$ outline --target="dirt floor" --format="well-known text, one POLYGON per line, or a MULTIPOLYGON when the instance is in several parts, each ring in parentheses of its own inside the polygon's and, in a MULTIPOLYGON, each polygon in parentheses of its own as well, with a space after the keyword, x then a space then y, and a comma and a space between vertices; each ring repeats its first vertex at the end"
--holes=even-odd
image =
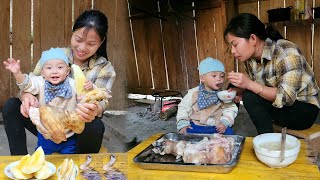
MULTIPOLYGON (((131 102, 131 104, 126 110, 126 114, 117 115, 106 113, 103 119, 106 127, 106 132, 105 136, 106 142, 104 145, 111 151, 126 151, 130 147, 131 147, 154 134, 159 133, 176 132, 176 120, 175 116, 172 117, 166 120, 159 119, 159 114, 148 111, 148 108, 152 107, 152 105, 144 103, 135 102, 131 102), (116 139, 116 142, 113 140, 116 139)), ((240 109, 233 128, 236 134, 244 136, 256 136, 257 133, 253 124, 243 106, 241 104, 240 109)))

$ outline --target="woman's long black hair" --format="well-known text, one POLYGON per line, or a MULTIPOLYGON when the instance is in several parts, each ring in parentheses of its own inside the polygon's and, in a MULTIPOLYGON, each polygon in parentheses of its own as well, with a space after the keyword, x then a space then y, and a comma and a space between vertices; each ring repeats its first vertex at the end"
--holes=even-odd
POLYGON ((248 39, 250 38, 251 34, 254 34, 262 40, 267 40, 265 39, 269 38, 274 41, 276 41, 280 39, 284 39, 282 35, 276 30, 273 27, 269 26, 265 27, 265 23, 264 25, 255 15, 248 13, 242 13, 237 16, 231 19, 231 20, 226 28, 224 32, 224 37, 225 37, 229 34, 231 34, 237 37, 248 39))
POLYGON ((108 61, 106 47, 107 42, 108 22, 107 17, 101 12, 97 10, 87 10, 82 13, 76 20, 73 27, 73 32, 79 29, 84 27, 86 28, 85 32, 92 28, 97 32, 102 42, 96 53, 98 56, 102 56, 106 58, 108 61))

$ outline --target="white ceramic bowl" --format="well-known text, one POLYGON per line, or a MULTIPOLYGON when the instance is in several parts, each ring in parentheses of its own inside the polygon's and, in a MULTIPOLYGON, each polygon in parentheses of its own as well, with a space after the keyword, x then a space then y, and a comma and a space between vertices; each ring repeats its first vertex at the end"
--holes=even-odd
POLYGON ((300 150, 300 141, 295 137, 287 134, 286 137, 286 148, 284 156, 284 160, 280 163, 280 151, 281 137, 281 133, 264 133, 266 134, 261 134, 257 136, 253 139, 253 147, 256 155, 259 160, 270 167, 275 168, 280 168, 285 167, 291 164, 296 160, 300 150))
POLYGON ((229 103, 233 101, 232 100, 235 98, 236 94, 236 91, 231 91, 229 92, 226 90, 222 91, 219 91, 217 94, 219 99, 225 103, 229 103))

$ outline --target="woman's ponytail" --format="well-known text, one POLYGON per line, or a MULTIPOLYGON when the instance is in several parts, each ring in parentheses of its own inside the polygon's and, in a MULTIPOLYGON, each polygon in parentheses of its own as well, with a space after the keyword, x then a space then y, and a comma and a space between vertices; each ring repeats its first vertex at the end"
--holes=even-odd
POLYGON ((276 41, 280 39, 284 39, 284 37, 278 32, 280 31, 278 31, 271 26, 267 26, 266 29, 267 36, 271 39, 271 40, 276 41))

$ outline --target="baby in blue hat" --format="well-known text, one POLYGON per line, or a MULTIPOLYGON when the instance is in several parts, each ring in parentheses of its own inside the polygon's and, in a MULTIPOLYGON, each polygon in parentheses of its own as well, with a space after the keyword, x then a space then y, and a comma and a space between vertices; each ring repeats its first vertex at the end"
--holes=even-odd
POLYGON ((234 125, 234 120, 237 115, 238 111, 237 106, 233 103, 225 103, 219 100, 217 93, 222 89, 225 79, 225 69, 223 63, 219 60, 209 57, 200 62, 198 69, 200 77, 200 84, 196 87, 189 90, 182 100, 178 106, 177 119, 177 130, 182 133, 196 133, 209 134, 218 133, 228 135, 234 134, 232 128, 233 123, 234 125))
MULTIPOLYGON (((10 59, 4 62, 5 68, 12 72, 20 89, 24 92, 30 93, 38 96, 40 106, 43 105, 47 105, 60 108, 66 110, 73 111, 77 105, 76 88, 74 80, 68 77, 70 70, 68 59, 63 48, 52 48, 48 50, 43 52, 39 61, 41 69, 41 76, 34 76, 31 72, 30 75, 21 73, 20 64, 20 60, 10 59)), ((46 129, 38 129, 38 147, 41 146, 46 154, 51 154, 55 152, 58 152, 62 154, 71 154, 76 152, 76 139, 73 132, 67 129, 65 133, 68 140, 64 142, 57 144, 46 137, 45 136, 46 132, 40 132, 46 129)))

